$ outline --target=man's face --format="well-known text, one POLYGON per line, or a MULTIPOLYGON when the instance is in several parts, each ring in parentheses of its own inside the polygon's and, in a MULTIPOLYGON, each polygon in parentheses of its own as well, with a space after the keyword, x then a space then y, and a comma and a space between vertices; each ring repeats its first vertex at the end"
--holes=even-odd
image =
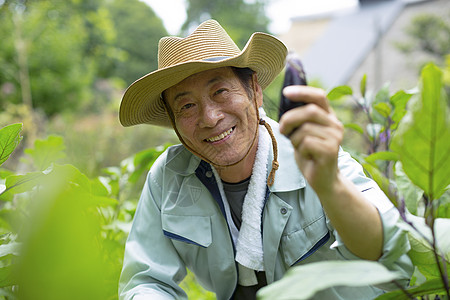
MULTIPOLYGON (((217 165, 230 165, 239 161, 246 155, 254 140, 257 124, 257 118, 254 100, 250 99, 241 83, 230 67, 224 67, 201 72, 193 75, 165 91, 165 98, 173 112, 177 129, 182 138, 187 145, 210 161, 217 165)), ((258 106, 262 105, 262 93, 257 92, 257 102, 258 106)))

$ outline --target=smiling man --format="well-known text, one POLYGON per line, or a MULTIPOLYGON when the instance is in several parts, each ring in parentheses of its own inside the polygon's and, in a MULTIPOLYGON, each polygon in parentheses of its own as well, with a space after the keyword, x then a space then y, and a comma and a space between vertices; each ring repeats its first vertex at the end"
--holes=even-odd
MULTIPOLYGON (((269 34, 255 33, 241 52, 217 21, 209 20, 202 24, 187 38, 165 37, 159 43, 159 67, 131 85, 124 94, 120 110, 120 121, 125 126, 148 124, 173 128, 182 144, 168 148, 156 161, 149 172, 126 246, 124 263, 119 287, 120 299, 184 299, 187 294, 178 286, 186 275, 186 268, 190 269, 205 288, 214 292, 218 299, 255 299, 258 289, 281 278, 290 267, 317 261, 359 259, 376 260, 403 275, 400 284, 407 282, 412 272, 412 265, 406 254, 409 248, 406 236, 396 225, 398 213, 376 184, 365 176, 360 165, 339 147, 343 136, 343 127, 332 111, 323 90, 302 86, 290 86, 284 89, 284 95, 293 101, 303 101, 307 105, 288 111, 278 123, 266 117, 263 108, 263 89, 283 70, 287 49, 281 41, 269 34)), ((335 287, 316 294, 317 299, 372 299, 391 286, 335 287)))

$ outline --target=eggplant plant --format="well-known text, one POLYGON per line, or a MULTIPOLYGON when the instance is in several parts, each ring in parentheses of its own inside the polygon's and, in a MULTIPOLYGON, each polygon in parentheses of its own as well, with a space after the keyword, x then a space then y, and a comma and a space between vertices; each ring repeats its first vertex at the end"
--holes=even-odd
MULTIPOLYGON (((392 299, 450 299, 449 279, 450 263, 450 125, 448 98, 445 92, 442 72, 436 65, 428 64, 422 69, 419 86, 415 91, 400 91, 390 96, 386 86, 373 96, 366 89, 366 76, 361 80, 360 89, 361 96, 357 98, 349 86, 336 87, 327 94, 331 101, 345 97, 351 98, 367 117, 368 123, 365 127, 354 123, 344 124, 347 128, 359 132, 369 143, 368 153, 355 157, 363 166, 367 174, 375 180, 398 209, 402 220, 398 225, 407 232, 411 246, 408 254, 416 268, 407 289, 398 286, 398 290, 388 292, 376 298, 381 300, 392 299)), ((396 275, 377 262, 361 261, 329 261, 294 267, 279 281, 258 291, 258 299, 307 299, 319 291, 334 286, 350 286, 373 285, 390 282, 395 283, 396 275), (307 280, 316 273, 320 280, 307 280)))

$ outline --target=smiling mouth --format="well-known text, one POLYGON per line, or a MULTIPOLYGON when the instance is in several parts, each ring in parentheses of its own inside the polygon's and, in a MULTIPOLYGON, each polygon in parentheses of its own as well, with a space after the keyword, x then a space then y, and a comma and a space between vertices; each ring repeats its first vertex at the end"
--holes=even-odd
POLYGON ((216 136, 209 138, 205 139, 205 141, 210 142, 215 142, 219 141, 223 139, 232 133, 235 127, 233 127, 228 130, 216 136))

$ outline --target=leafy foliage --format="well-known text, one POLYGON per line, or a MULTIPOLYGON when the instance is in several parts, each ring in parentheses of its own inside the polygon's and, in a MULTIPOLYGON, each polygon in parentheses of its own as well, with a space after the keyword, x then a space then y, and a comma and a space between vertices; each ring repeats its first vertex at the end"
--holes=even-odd
MULTIPOLYGON (((376 299, 413 299, 437 295, 445 295, 449 298, 450 246, 450 200, 450 164, 450 125, 448 117, 448 97, 445 93, 441 71, 432 63, 423 68, 418 91, 400 91, 390 96, 386 85, 373 96, 367 89, 365 76, 361 81, 360 89, 361 97, 355 97, 351 88, 346 86, 333 88, 328 94, 329 100, 335 100, 345 97, 350 97, 367 117, 368 125, 364 128, 358 124, 346 124, 346 128, 354 130, 365 137, 369 144, 368 155, 361 155, 357 157, 367 172, 379 185, 397 207, 403 220, 399 226, 408 233, 411 249, 408 254, 416 268, 409 289, 401 289, 384 294, 376 299)), ((362 276, 358 265, 352 266, 352 262, 339 262, 343 265, 337 268, 334 261, 320 264, 295 267, 280 281, 259 291, 260 299, 280 299, 307 298, 326 288, 341 285, 351 286, 361 282, 365 279, 376 280, 376 275, 362 276), (310 282, 307 278, 317 278, 320 276, 320 281, 310 282), (346 270, 344 274, 339 272, 340 267, 346 270), (335 274, 329 278, 323 274, 335 274), (308 277, 316 272, 320 275, 308 277)), ((388 272, 377 277, 383 282, 395 281, 395 275, 388 272)))
MULTIPOLYGON (((95 178, 89 178, 72 165, 55 163, 65 158, 63 140, 59 137, 51 136, 44 140, 37 140, 33 149, 24 150, 29 156, 28 163, 37 170, 20 175, 7 172, 1 173, 0 190, 0 226, 3 232, 8 232, 0 242, 0 284, 2 295, 8 295, 8 299, 60 299, 62 294, 64 299, 116 299, 118 278, 122 264, 123 248, 136 207, 136 196, 131 188, 136 184, 141 185, 142 177, 165 148, 149 149, 124 160, 121 166, 105 169, 103 175, 95 178), (19 285, 21 289, 14 289, 14 285, 19 285)), ((1 130, 0 139, 3 140, 5 131, 1 130)))
POLYGON ((436 199, 440 197, 450 183, 450 158, 448 154, 450 153, 450 121, 448 118, 449 113, 446 98, 442 84, 442 75, 440 70, 434 65, 427 65, 422 72, 422 87, 420 96, 412 99, 409 104, 409 110, 399 127, 391 145, 393 151, 399 154, 404 171, 408 174, 413 183, 418 186, 424 191, 426 195, 432 199, 436 199))

